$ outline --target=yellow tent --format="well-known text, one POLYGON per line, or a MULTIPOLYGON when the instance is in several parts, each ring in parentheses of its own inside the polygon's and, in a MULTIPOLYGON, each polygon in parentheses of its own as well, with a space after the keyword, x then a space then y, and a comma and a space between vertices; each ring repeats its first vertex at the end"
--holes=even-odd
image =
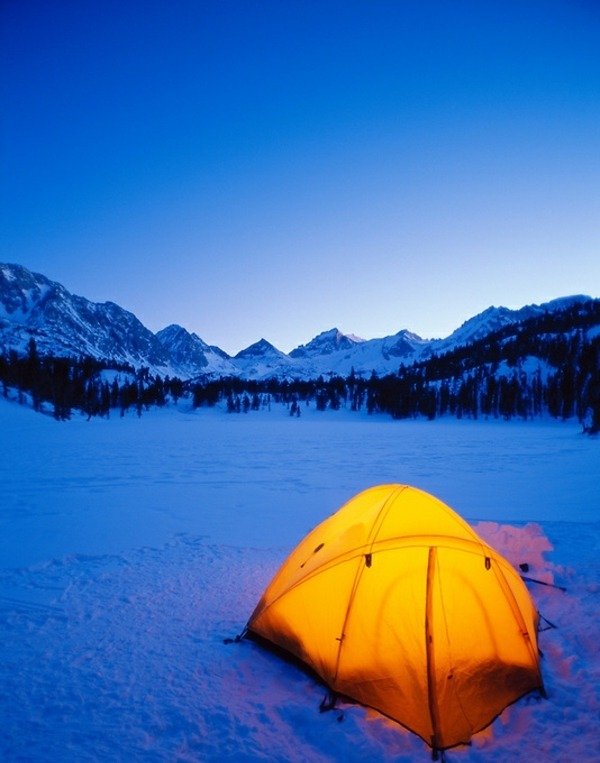
POLYGON ((480 537, 455 512, 433 496, 409 486, 392 484, 373 487, 359 494, 308 534, 288 557, 264 593, 248 623, 247 630, 286 650, 312 668, 333 691, 375 708, 422 737, 435 751, 468 742, 472 735, 486 726, 508 705, 533 689, 543 691, 537 643, 538 615, 527 590, 515 569, 480 537))

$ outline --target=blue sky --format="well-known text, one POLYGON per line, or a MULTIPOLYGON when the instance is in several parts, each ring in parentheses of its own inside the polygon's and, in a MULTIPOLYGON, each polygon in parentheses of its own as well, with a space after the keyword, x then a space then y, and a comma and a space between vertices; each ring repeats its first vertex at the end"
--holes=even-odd
POLYGON ((263 336, 286 352, 332 326, 370 338, 408 328, 424 336, 445 336, 469 317, 492 304, 515 307, 573 293, 600 294, 600 11, 596 2, 555 0, 357 2, 149 0, 55 1, 4 0, 0 5, 0 148, 1 152, 0 261, 20 263, 95 301, 112 300, 133 311, 153 331, 175 321, 232 354, 263 336))

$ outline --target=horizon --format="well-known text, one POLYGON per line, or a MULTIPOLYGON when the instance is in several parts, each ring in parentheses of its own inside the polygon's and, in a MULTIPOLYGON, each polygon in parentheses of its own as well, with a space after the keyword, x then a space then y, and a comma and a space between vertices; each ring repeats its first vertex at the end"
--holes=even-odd
POLYGON ((133 312, 153 333, 175 322, 233 356, 263 337, 286 353, 330 327, 366 338, 382 338, 406 329, 424 338, 443 338, 492 305, 517 308, 575 294, 600 295, 600 237, 597 189, 600 185, 599 11, 592 2, 462 0, 451 7, 440 0, 401 3, 271 2, 255 5, 234 1, 200 3, 183 0, 175 6, 109 0, 100 6, 68 0, 53 6, 33 0, 0 6, 0 96, 5 107, 1 126, 0 259, 42 274, 94 302, 112 301, 133 312))

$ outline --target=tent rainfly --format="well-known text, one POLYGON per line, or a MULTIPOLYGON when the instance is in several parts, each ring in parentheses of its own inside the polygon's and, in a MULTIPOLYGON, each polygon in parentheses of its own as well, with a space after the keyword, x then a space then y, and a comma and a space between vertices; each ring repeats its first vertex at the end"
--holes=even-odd
POLYGON ((473 734, 490 724, 506 706, 535 689, 544 695, 537 642, 538 613, 517 571, 450 508, 433 496, 411 486, 392 484, 373 487, 362 492, 310 532, 285 561, 265 591, 247 625, 247 631, 292 654, 317 673, 333 692, 372 707, 414 732, 436 751, 467 743, 473 734))

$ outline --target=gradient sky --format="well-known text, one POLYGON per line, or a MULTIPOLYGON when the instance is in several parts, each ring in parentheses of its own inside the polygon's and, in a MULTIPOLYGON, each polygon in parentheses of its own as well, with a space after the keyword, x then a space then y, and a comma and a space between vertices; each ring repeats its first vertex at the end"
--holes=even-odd
POLYGON ((516 307, 578 292, 600 296, 600 5, 594 0, 470 0, 344 1, 174 0, 0 0, 0 261, 20 263, 95 301, 111 300, 134 312, 153 332, 174 321, 233 354, 263 336, 286 352, 332 326, 370 339, 408 328, 425 337, 444 336, 490 304, 516 307))

